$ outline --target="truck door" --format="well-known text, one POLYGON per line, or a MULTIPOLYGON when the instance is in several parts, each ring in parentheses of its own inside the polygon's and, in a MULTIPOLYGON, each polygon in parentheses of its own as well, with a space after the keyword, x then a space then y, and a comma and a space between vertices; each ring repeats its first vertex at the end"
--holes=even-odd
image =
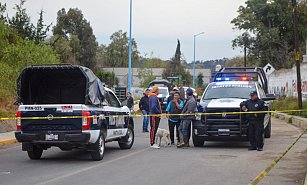
POLYGON ((105 139, 111 139, 123 136, 125 136, 127 131, 127 126, 126 128, 124 116, 126 113, 122 111, 122 108, 120 103, 116 97, 113 93, 113 92, 107 90, 105 94, 107 106, 104 106, 104 112, 107 117, 108 125, 107 138, 105 139))

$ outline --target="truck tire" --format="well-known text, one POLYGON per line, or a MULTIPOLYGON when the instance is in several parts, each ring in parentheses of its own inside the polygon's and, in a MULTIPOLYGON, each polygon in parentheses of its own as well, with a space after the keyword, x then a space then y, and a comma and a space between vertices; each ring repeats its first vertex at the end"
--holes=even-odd
POLYGON ((94 145, 94 151, 91 151, 91 156, 94 161, 99 161, 103 159, 105 150, 105 140, 104 135, 105 134, 101 133, 98 139, 94 145))
POLYGON ((125 136, 118 141, 119 147, 122 149, 130 149, 132 146, 134 142, 134 130, 132 126, 130 125, 129 124, 128 128, 126 136, 125 136))
POLYGON ((193 133, 192 135, 193 145, 196 147, 202 147, 204 144, 204 139, 201 138, 197 136, 193 133))
POLYGON ((270 138, 271 136, 271 117, 268 123, 266 129, 265 127, 264 136, 266 138, 270 138))
POLYGON ((36 146, 33 146, 33 150, 31 151, 27 151, 28 155, 28 157, 32 160, 37 160, 41 158, 43 151, 43 149, 36 146))

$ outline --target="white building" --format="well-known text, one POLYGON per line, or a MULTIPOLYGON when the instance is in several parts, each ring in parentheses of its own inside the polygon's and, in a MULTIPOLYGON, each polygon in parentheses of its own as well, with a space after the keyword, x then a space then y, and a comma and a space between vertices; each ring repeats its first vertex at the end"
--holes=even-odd
MULTIPOLYGON (((116 76, 119 80, 119 85, 122 86, 127 86, 128 78, 128 68, 101 68, 105 71, 114 72, 116 76)), ((204 77, 203 76, 204 83, 209 83, 211 76, 211 70, 209 69, 196 69, 196 75, 199 75, 197 74, 202 73, 204 77)), ((132 68, 132 86, 136 86, 135 87, 139 86, 140 82, 140 80, 138 77, 138 71, 141 69, 139 68, 132 68)), ((164 68, 151 68, 152 73, 156 78, 157 79, 162 79, 162 75, 164 68)), ((192 69, 188 69, 188 70, 192 76, 193 75, 193 71, 192 69)))

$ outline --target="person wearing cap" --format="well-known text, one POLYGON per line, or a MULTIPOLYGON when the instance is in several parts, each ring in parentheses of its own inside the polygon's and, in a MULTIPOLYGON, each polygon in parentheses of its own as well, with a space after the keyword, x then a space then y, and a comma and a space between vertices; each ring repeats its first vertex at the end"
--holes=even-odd
MULTIPOLYGON (((251 146, 247 149, 250 150, 256 150, 261 151, 263 150, 264 142, 263 138, 264 136, 264 121, 265 113, 248 113, 247 112, 246 117, 249 123, 249 138, 250 144, 251 146)), ((242 111, 249 112, 266 111, 268 110, 266 104, 263 100, 259 99, 258 96, 257 91, 253 91, 251 92, 250 93, 250 99, 241 103, 240 106, 242 110, 242 111)))
POLYGON ((146 89, 144 93, 144 95, 141 99, 139 103, 139 107, 142 112, 143 116, 143 132, 149 132, 148 130, 148 126, 149 120, 148 116, 147 116, 149 112, 149 100, 148 95, 150 91, 149 89, 146 89))
POLYGON ((180 143, 176 146, 179 148, 185 147, 189 147, 188 129, 190 128, 191 121, 195 119, 195 115, 193 115, 195 112, 197 104, 194 97, 193 96, 193 90, 190 88, 189 87, 186 91, 186 95, 187 99, 184 105, 182 112, 181 120, 182 120, 179 127, 179 133, 180 143), (184 114, 188 114, 189 115, 184 115, 184 114))
POLYGON ((178 129, 180 125, 181 120, 180 119, 180 115, 183 107, 184 103, 180 98, 180 93, 177 91, 175 91, 173 95, 174 97, 168 104, 166 110, 166 116, 168 119, 168 123, 170 135, 171 143, 173 145, 175 144, 174 139, 174 130, 176 126, 176 131, 177 143, 179 143, 179 134, 178 129))
POLYGON ((156 133, 158 129, 161 115, 162 111, 161 107, 160 102, 157 96, 159 93, 159 91, 158 86, 153 86, 151 93, 149 93, 149 114, 151 115, 150 118, 150 127, 151 125, 150 134, 150 142, 151 148, 159 149, 160 147, 156 144, 154 144, 156 133))
POLYGON ((167 102, 167 106, 170 102, 171 101, 172 101, 174 97, 174 93, 177 92, 179 92, 179 88, 178 87, 174 87, 170 93, 172 95, 168 97, 167 102))

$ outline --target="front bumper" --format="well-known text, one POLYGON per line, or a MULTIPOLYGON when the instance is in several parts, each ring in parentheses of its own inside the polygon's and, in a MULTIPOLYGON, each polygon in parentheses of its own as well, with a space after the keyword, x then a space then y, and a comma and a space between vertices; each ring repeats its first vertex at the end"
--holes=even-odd
POLYGON ((52 144, 67 143, 79 143, 84 144, 89 142, 90 138, 90 133, 74 133, 56 132, 52 132, 52 134, 57 135, 58 135, 58 138, 59 139, 50 141, 51 140, 46 140, 46 134, 49 134, 45 132, 33 133, 24 133, 20 131, 16 131, 18 132, 15 132, 15 138, 16 138, 18 142, 20 142, 25 143, 23 142, 32 143, 52 144))
POLYGON ((206 122, 203 120, 200 121, 194 121, 193 124, 193 129, 192 131, 195 136, 200 137, 205 137, 207 141, 208 140, 222 140, 232 138, 237 138, 241 140, 248 137, 248 123, 244 122, 245 123, 240 123, 240 121, 236 122, 206 122))

